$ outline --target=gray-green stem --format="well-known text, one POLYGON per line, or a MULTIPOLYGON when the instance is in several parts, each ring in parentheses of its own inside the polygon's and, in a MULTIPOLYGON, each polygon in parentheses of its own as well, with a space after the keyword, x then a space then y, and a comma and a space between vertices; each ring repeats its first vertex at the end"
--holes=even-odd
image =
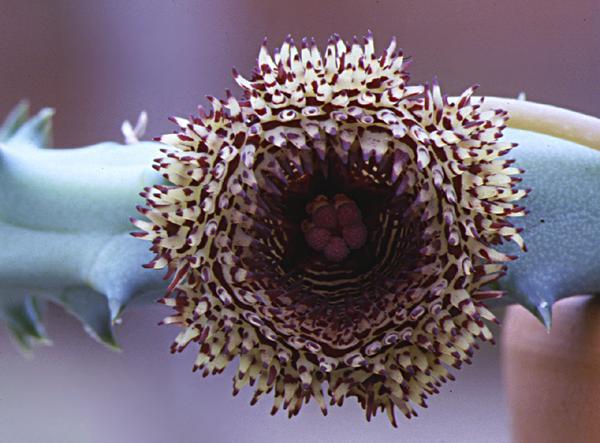
MULTIPOLYGON (((59 304, 81 319, 90 335, 113 348, 117 347, 112 327, 126 306, 139 299, 154 300, 165 291, 162 273, 141 268, 152 256, 146 243, 130 237, 129 216, 135 216, 135 205, 143 201, 138 195, 143 187, 160 183, 163 179, 151 169, 152 160, 160 155, 158 143, 145 142, 128 145, 105 143, 77 149, 46 149, 50 139, 52 110, 45 109, 29 120, 27 106, 21 103, 0 127, 0 185, 4 192, 0 205, 0 236, 4 243, 0 251, 0 314, 19 343, 25 347, 36 341, 48 342, 41 319, 44 304, 49 301, 59 304)), ((520 255, 497 285, 513 300, 525 306, 549 327, 551 319, 551 305, 558 299, 569 295, 600 292, 600 152, 600 119, 555 107, 519 100, 487 97, 483 108, 507 110, 511 116, 505 137, 520 145, 514 152, 518 165, 525 169, 522 186, 534 189, 524 203, 531 213, 519 222, 529 251, 520 255)))

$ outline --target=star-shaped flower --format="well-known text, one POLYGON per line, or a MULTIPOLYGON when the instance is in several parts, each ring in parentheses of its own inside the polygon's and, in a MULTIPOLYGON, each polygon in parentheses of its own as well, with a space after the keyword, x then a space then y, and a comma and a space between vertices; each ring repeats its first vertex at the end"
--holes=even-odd
POLYGON ((477 297, 478 289, 502 276, 506 262, 516 258, 496 250, 504 240, 513 240, 523 249, 523 240, 508 218, 526 214, 516 202, 528 193, 514 188, 521 170, 504 157, 515 145, 500 140, 508 114, 502 110, 482 111, 471 87, 453 102, 442 94, 438 85, 409 85, 405 60, 393 41, 381 55, 376 54, 370 32, 363 42, 344 43, 337 35, 331 38, 323 56, 312 41, 304 40, 298 49, 290 37, 272 56, 263 43, 251 79, 233 74, 244 95, 240 100, 229 93, 223 101, 209 96, 212 109, 189 119, 173 118, 180 131, 159 138, 166 146, 154 165, 172 185, 145 188, 147 207, 138 209, 148 219, 133 221, 142 230, 135 235, 151 241, 155 257, 148 267, 168 269, 170 295, 162 300, 176 312, 164 321, 182 327, 172 349, 175 353, 195 341, 200 349, 194 366, 205 375, 220 373, 237 357, 239 367, 234 379, 234 394, 247 384, 255 386, 254 402, 267 393, 274 393, 273 414, 282 407, 293 417, 312 398, 326 414, 325 387, 331 404, 341 405, 346 397, 356 397, 370 418, 380 408, 396 426, 395 407, 408 417, 451 376, 448 369, 469 362, 478 340, 493 340, 485 321, 495 319, 477 297))

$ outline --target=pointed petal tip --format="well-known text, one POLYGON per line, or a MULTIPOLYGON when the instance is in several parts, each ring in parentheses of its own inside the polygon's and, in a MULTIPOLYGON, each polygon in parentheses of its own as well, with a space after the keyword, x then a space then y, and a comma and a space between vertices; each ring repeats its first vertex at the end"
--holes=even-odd
POLYGON ((33 346, 50 346, 54 344, 51 339, 45 335, 35 334, 30 334, 16 329, 10 326, 8 326, 11 338, 17 349, 23 357, 28 359, 33 358, 33 346))
POLYGON ((23 109, 29 109, 30 105, 30 103, 29 99, 24 98, 20 100, 19 100, 17 104, 14 106, 13 111, 23 109))
POLYGON ((110 314, 111 324, 114 325, 118 322, 123 311, 126 305, 120 300, 115 298, 109 298, 108 305, 110 314))
POLYGON ((112 326, 108 329, 99 334, 91 328, 85 324, 84 328, 87 333, 93 338, 105 346, 112 351, 119 352, 123 351, 116 339, 112 326))
POLYGON ((0 126, 0 141, 8 140, 29 118, 29 110, 30 106, 28 100, 22 99, 13 107, 3 122, 0 126))
POLYGON ((116 341, 116 338, 112 335, 109 337, 105 338, 101 338, 102 343, 106 346, 112 351, 116 352, 120 352, 124 351, 120 344, 116 341))
POLYGON ((22 141, 30 143, 40 148, 44 148, 49 146, 52 138, 52 118, 56 111, 52 108, 42 108, 38 113, 27 121, 23 121, 19 126, 13 128, 12 134, 5 136, 8 142, 18 142, 22 141))
POLYGON ((543 300, 541 303, 533 307, 530 311, 544 326, 549 334, 550 333, 552 322, 552 308, 551 304, 543 300))

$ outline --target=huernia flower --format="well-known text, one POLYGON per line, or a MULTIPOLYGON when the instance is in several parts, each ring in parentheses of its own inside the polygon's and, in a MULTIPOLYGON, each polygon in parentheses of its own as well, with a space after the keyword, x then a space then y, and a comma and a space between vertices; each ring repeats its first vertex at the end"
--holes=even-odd
POLYGON ((345 43, 334 34, 322 55, 312 40, 303 40, 299 49, 289 37, 272 56, 263 43, 256 68, 249 79, 234 71, 234 78, 243 91, 242 97, 210 98, 211 109, 189 119, 173 118, 180 130, 159 138, 166 146, 154 166, 171 183, 144 189, 147 207, 138 209, 148 220, 135 220, 138 237, 151 241, 155 257, 147 266, 168 269, 170 294, 161 301, 176 311, 163 322, 182 327, 171 349, 176 352, 195 342, 200 349, 194 367, 205 375, 220 373, 236 358, 239 367, 233 381, 234 393, 249 384, 255 387, 253 402, 269 392, 274 395, 273 413, 282 408, 296 416, 304 402, 314 399, 326 414, 325 392, 331 404, 341 405, 347 397, 356 397, 369 419, 381 408, 396 426, 395 407, 408 417, 451 376, 448 369, 469 362, 478 341, 493 341, 486 323, 495 319, 479 298, 479 289, 502 276, 506 262, 515 258, 496 249, 505 239, 525 248, 518 229, 508 220, 526 213, 516 202, 529 192, 514 188, 522 171, 504 157, 515 145, 500 140, 508 114, 500 110, 483 111, 472 87, 450 102, 437 85, 409 85, 406 61, 393 40, 384 53, 376 54, 371 33, 362 42, 345 43))

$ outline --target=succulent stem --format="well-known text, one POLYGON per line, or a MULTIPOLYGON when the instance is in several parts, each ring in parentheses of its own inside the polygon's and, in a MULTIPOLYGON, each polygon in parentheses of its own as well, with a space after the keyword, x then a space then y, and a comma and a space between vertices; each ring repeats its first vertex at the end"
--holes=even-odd
POLYGON ((517 129, 522 129, 549 135, 580 144, 600 151, 600 119, 592 116, 550 105, 515 99, 496 97, 486 97, 482 107, 486 109, 505 109, 509 114, 508 126, 517 129))
MULTIPOLYGON (((134 297, 135 288, 157 285, 161 278, 151 272, 134 272, 126 282, 126 271, 115 285, 115 270, 137 270, 146 256, 145 247, 128 237, 129 225, 124 214, 132 214, 136 199, 132 190, 153 182, 151 171, 145 172, 159 149, 157 144, 141 143, 125 147, 112 144, 97 145, 91 148, 68 150, 44 150, 50 143, 52 110, 45 109, 31 119, 28 115, 28 105, 22 101, 0 127, 0 183, 5 183, 4 211, 0 211, 0 231, 7 240, 6 246, 15 253, 12 257, 0 254, 0 275, 9 275, 12 283, 0 280, 0 314, 23 345, 30 340, 47 341, 38 315, 31 317, 35 331, 23 320, 16 323, 13 306, 24 312, 30 312, 28 297, 35 297, 34 304, 49 299, 61 304, 95 328, 89 332, 114 347, 111 325, 127 301, 134 297), (96 299, 106 298, 110 305, 96 308, 106 312, 96 319, 99 314, 86 311, 71 299, 66 288, 49 283, 65 263, 51 259, 63 249, 66 258, 89 250, 95 231, 106 231, 107 236, 115 236, 115 245, 123 245, 119 264, 96 274, 104 277, 94 284, 90 272, 72 270, 74 275, 82 275, 81 287, 92 286, 96 299), (66 175, 51 175, 54 170, 70 171, 73 179, 81 176, 81 166, 115 172, 117 180, 103 181, 100 174, 88 178, 98 184, 84 196, 75 199, 74 187, 63 184, 66 175), (37 277, 18 273, 16 269, 25 264, 37 267, 37 277), (54 238, 72 230, 73 244, 66 245, 63 239, 54 238), (39 177, 31 176, 33 168, 45 173, 46 181, 43 187, 39 177), (72 196, 56 201, 59 190, 72 196), (14 168, 18 158, 24 168, 17 174, 14 168), (38 251, 45 260, 36 260, 31 251, 38 251), (103 214, 105 223, 98 223, 97 211, 103 214), (35 248, 18 246, 30 242, 35 248), (118 156, 122 167, 112 161, 118 156), (106 162, 106 170, 96 162, 106 162), (130 242, 136 246, 135 252, 128 246, 130 242)), ((600 150, 600 119, 554 106, 501 97, 486 97, 481 106, 485 109, 505 109, 511 117, 507 123, 511 130, 506 136, 520 145, 515 154, 519 165, 527 170, 522 184, 535 190, 525 204, 532 215, 524 219, 524 236, 530 251, 513 267, 498 288, 509 293, 513 300, 526 306, 549 326, 552 303, 576 290, 597 290, 600 285, 597 281, 598 229, 598 154, 583 147, 600 150), (562 264, 576 265, 577 272, 568 271, 562 264), (556 236, 565 232, 572 233, 559 242, 556 236)))

